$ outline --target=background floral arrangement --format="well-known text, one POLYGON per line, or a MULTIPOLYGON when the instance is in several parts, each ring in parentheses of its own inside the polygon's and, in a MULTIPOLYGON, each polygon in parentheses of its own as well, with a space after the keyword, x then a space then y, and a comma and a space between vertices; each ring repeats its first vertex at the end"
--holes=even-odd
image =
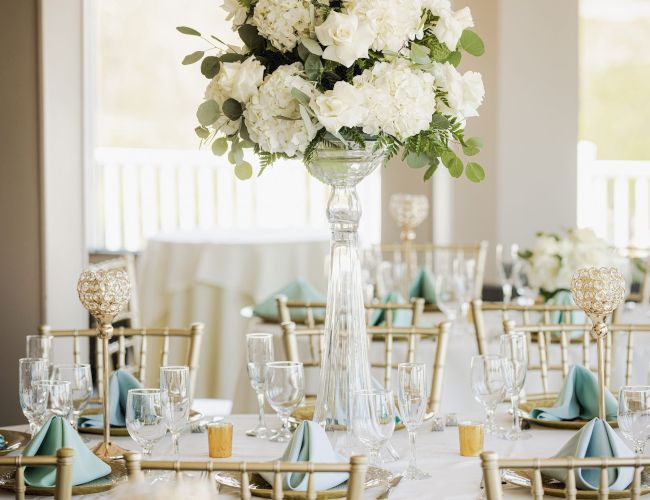
POLYGON ((385 148, 387 159, 399 153, 411 168, 425 168, 424 179, 429 179, 441 162, 453 177, 465 176, 477 183, 485 177, 482 166, 472 161, 464 163, 452 149, 453 144, 467 156, 477 155, 482 145, 478 138, 464 138, 465 119, 475 116, 485 94, 481 74, 471 71, 461 73, 456 69, 464 52, 478 57, 484 52, 483 41, 470 29, 474 24, 468 7, 453 12, 449 0, 256 0, 225 0, 223 7, 244 44, 243 48, 227 45, 215 36, 206 37, 194 29, 182 26, 176 29, 183 34, 202 38, 210 48, 187 55, 182 64, 200 63, 201 72, 210 82, 197 112, 199 124, 195 130, 202 144, 209 144, 217 156, 227 153, 239 179, 252 177, 253 167, 244 160, 243 149, 251 147, 260 158, 260 174, 279 157, 302 158, 309 164, 319 144, 334 147, 366 147, 365 141, 375 141, 375 148, 385 148))

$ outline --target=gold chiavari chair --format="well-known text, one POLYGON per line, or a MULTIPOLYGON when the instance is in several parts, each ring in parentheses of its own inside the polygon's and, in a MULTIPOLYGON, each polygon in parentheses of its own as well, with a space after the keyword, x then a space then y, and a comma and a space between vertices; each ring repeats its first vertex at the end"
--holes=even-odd
MULTIPOLYGON (((196 378, 199 366, 200 348, 205 326, 201 323, 194 323, 188 328, 129 328, 119 327, 114 329, 113 338, 117 338, 117 364, 112 368, 117 369, 128 368, 139 381, 144 382, 147 374, 149 354, 149 341, 162 341, 159 356, 159 365, 155 366, 155 371, 160 367, 168 364, 170 349, 170 341, 182 341, 187 343, 186 355, 183 361, 189 368, 190 374, 191 393, 193 398, 196 378), (127 365, 126 358, 126 345, 129 338, 137 341, 136 349, 137 353, 135 365, 127 365)), ((81 363, 81 339, 85 338, 95 342, 96 367, 98 392, 102 394, 103 382, 102 342, 97 340, 97 331, 93 329, 67 330, 53 330, 47 325, 43 325, 38 328, 41 335, 49 335, 55 338, 72 338, 73 363, 81 363)))
POLYGON ((349 473, 349 478, 347 484, 347 500, 361 500, 363 493, 368 464, 366 456, 351 456, 349 463, 341 463, 327 464, 308 462, 232 462, 210 461, 142 461, 140 454, 130 452, 125 454, 125 459, 129 480, 140 479, 142 470, 163 470, 180 472, 185 471, 201 471, 210 473, 220 471, 241 472, 240 492, 240 499, 251 500, 251 492, 249 488, 250 480, 249 474, 254 473, 266 472, 274 474, 273 487, 273 499, 280 500, 284 498, 282 474, 292 472, 308 474, 308 484, 305 498, 309 500, 315 500, 317 496, 314 477, 314 473, 349 473))
POLYGON ((113 322, 117 324, 124 321, 130 328, 137 328, 141 327, 139 302, 138 297, 137 276, 134 256, 131 254, 126 254, 92 263, 93 267, 108 271, 109 270, 123 270, 127 273, 131 287, 131 293, 129 301, 127 305, 115 318, 113 322))
POLYGON ((56 456, 34 456, 28 457, 20 455, 9 457, 0 457, 0 466, 5 467, 15 467, 16 471, 15 476, 15 498, 18 500, 24 500, 26 489, 24 474, 24 470, 26 466, 35 467, 56 467, 56 477, 54 489, 54 500, 70 500, 72 497, 72 482, 74 450, 69 448, 59 448, 57 452, 56 456))
MULTIPOLYGON (((609 327, 610 334, 607 338, 611 337, 610 344, 617 342, 618 337, 622 335, 626 335, 625 346, 625 368, 624 385, 630 385, 632 382, 632 375, 634 356, 634 340, 637 334, 646 334, 650 333, 650 324, 624 324, 612 323, 609 327)), ((617 355, 615 359, 621 360, 622 356, 617 355)), ((610 353, 609 358, 614 357, 610 353)), ((608 353, 606 350, 606 358, 608 353)))
POLYGON ((534 458, 528 459, 506 458, 499 458, 495 452, 488 451, 481 454, 481 463, 487 500, 501 500, 503 496, 501 480, 501 471, 507 469, 532 470, 531 495, 533 499, 540 500, 544 499, 544 491, 541 471, 545 469, 568 469, 567 478, 564 494, 564 499, 576 500, 578 492, 576 486, 574 470, 581 468, 600 468, 599 483, 599 490, 594 494, 596 498, 604 500, 609 499, 608 474, 608 467, 634 467, 633 480, 631 486, 631 498, 638 500, 641 496, 641 479, 645 466, 650 465, 650 457, 636 457, 624 458, 602 457, 577 458, 573 457, 561 458, 534 458))
MULTIPOLYGON (((427 412, 437 412, 440 406, 448 341, 451 323, 445 322, 431 328, 414 327, 371 327, 367 329, 369 341, 384 341, 384 354, 382 362, 372 362, 370 367, 384 369, 383 384, 387 390, 391 387, 392 371, 397 368, 398 363, 393 361, 393 342, 400 339, 408 346, 404 362, 414 362, 415 354, 421 340, 432 340, 437 342, 433 361, 432 378, 427 408, 427 412)), ((304 367, 320 367, 321 360, 324 347, 324 330, 320 328, 307 328, 297 329, 295 323, 291 322, 281 323, 283 334, 283 339, 288 360, 302 362, 304 367), (317 338, 317 350, 309 352, 308 359, 301 359, 298 348, 298 337, 307 337, 310 345, 312 344, 311 338, 317 338)))
POLYGON ((639 302, 647 305, 650 300, 650 248, 645 248, 630 246, 614 248, 621 257, 628 260, 630 268, 631 281, 638 283, 639 287, 638 291, 630 289, 625 300, 639 302))

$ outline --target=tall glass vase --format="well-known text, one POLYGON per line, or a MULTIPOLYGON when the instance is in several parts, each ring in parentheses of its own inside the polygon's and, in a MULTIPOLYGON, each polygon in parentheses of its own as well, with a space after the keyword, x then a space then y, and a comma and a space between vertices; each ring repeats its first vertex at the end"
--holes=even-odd
POLYGON ((327 430, 347 430, 346 444, 338 448, 344 452, 351 452, 351 417, 352 397, 355 392, 369 389, 371 385, 361 271, 358 243, 358 225, 361 215, 361 208, 356 190, 356 185, 383 162, 384 149, 375 150, 375 143, 367 143, 365 148, 320 148, 308 168, 312 175, 332 188, 327 208, 327 215, 331 230, 331 256, 325 325, 325 346, 322 362, 314 419, 327 430))

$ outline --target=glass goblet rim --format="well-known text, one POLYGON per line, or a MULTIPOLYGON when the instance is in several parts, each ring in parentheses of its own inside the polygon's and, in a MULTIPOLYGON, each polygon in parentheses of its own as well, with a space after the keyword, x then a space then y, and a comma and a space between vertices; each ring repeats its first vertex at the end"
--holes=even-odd
POLYGON ((22 364, 23 362, 32 361, 41 361, 47 363, 48 361, 48 359, 43 357, 22 357, 24 358, 19 358, 19 364, 22 364))
POLYGON ((283 368, 300 367, 304 366, 302 362, 290 361, 272 361, 266 363, 266 367, 269 368, 283 368))
POLYGON ((177 371, 189 371, 189 367, 185 365, 171 365, 167 366, 161 366, 160 369, 161 372, 164 371, 172 372, 177 371))
POLYGON ((53 365, 54 370, 62 368, 89 368, 92 366, 88 363, 58 363, 53 365))
POLYGON ((132 389, 129 389, 127 394, 140 395, 145 395, 162 394, 162 390, 158 388, 136 388, 132 389))

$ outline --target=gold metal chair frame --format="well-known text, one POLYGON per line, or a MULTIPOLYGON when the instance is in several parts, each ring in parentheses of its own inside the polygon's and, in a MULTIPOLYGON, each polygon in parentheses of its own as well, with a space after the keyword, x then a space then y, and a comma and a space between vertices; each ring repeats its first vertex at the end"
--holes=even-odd
POLYGON ((21 455, 9 457, 0 457, 0 466, 6 467, 11 466, 16 467, 15 482, 15 496, 16 500, 24 500, 26 489, 24 474, 24 470, 26 466, 49 466, 56 467, 56 477, 54 489, 54 500, 70 500, 72 497, 72 482, 74 450, 69 448, 59 448, 57 452, 56 456, 35 456, 29 457, 21 455))
POLYGON ((307 500, 316 500, 317 496, 314 478, 314 473, 326 473, 330 472, 349 473, 347 500, 361 500, 363 493, 368 464, 366 456, 351 456, 349 463, 326 464, 309 462, 224 462, 215 460, 203 461, 141 461, 141 454, 129 452, 125 454, 125 459, 129 480, 141 478, 141 470, 164 470, 180 472, 185 471, 204 471, 209 472, 228 471, 241 473, 240 499, 251 500, 251 492, 249 488, 250 480, 249 474, 255 472, 274 472, 273 489, 273 499, 280 500, 284 498, 281 474, 291 472, 307 473, 308 477, 308 484, 306 494, 307 500))

